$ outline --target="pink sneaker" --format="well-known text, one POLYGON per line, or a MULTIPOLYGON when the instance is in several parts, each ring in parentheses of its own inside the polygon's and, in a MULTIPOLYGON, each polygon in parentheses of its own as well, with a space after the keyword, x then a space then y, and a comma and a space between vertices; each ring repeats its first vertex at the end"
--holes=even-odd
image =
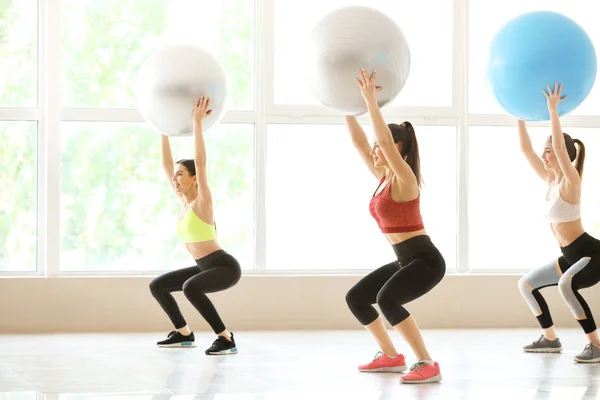
POLYGON ((439 366, 436 361, 433 365, 423 362, 417 362, 410 368, 410 372, 407 373, 400 378, 400 383, 418 384, 427 383, 438 382, 442 380, 442 378, 439 366))
POLYGON ((367 364, 361 365, 358 368, 360 372, 404 372, 407 368, 404 357, 401 353, 396 358, 391 358, 387 356, 380 351, 376 354, 374 358, 371 362, 367 364))

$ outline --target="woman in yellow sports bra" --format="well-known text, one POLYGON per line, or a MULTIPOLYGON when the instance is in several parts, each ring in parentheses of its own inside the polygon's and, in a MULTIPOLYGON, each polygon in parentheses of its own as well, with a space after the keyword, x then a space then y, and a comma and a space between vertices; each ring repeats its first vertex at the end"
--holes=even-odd
POLYGON ((210 325, 217 337, 213 344, 204 352, 209 355, 237 354, 237 349, 232 332, 228 331, 207 294, 225 290, 235 285, 241 279, 241 268, 237 260, 221 248, 217 242, 213 211, 213 203, 206 172, 206 154, 202 128, 202 119, 211 114, 209 98, 202 96, 195 102, 193 117, 193 130, 195 158, 179 160, 174 164, 168 136, 161 134, 162 165, 171 185, 182 204, 177 223, 177 231, 183 240, 188 251, 196 261, 196 265, 166 273, 154 279, 150 284, 151 292, 173 323, 175 330, 169 333, 167 339, 156 343, 162 347, 194 347, 194 335, 188 326, 171 292, 182 291, 186 297, 210 325))

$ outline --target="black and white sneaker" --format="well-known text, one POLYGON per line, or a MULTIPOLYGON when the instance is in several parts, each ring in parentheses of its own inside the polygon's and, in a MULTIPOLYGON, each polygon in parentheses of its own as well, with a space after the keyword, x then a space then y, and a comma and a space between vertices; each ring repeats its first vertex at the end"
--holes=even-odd
POLYGON ((157 342, 157 346, 162 347, 196 347, 194 340, 195 340, 193 332, 188 336, 185 336, 177 331, 173 331, 168 334, 167 339, 157 342))
POLYGON ((222 355, 237 354, 237 350, 233 333, 230 333, 231 337, 231 342, 224 337, 220 336, 213 342, 212 346, 205 351, 205 355, 222 355))

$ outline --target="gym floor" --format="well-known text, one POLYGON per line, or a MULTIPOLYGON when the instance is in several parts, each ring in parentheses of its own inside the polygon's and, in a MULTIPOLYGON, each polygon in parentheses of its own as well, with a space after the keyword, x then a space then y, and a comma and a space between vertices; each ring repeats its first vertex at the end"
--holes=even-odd
MULTIPOLYGON (((599 399, 600 364, 575 364, 572 357, 586 346, 585 338, 579 329, 558 329, 564 350, 561 354, 528 354, 521 351, 521 346, 537 339, 541 333, 533 329, 500 330, 424 330, 424 336, 433 358, 441 364, 443 379, 440 383, 421 385, 400 385, 397 373, 358 373, 357 364, 370 361, 377 349, 366 331, 235 332, 240 353, 236 355, 212 357, 204 355, 204 348, 209 346, 214 338, 210 332, 196 332, 196 349, 167 349, 154 347, 155 342, 163 337, 165 333, 123 334, 100 334, 8 335, 0 336, 0 398, 25 400, 132 399, 298 400, 342 399, 346 400, 421 399, 504 399, 599 399)), ((399 351, 405 354, 409 366, 415 359, 399 337, 393 335, 399 351)))

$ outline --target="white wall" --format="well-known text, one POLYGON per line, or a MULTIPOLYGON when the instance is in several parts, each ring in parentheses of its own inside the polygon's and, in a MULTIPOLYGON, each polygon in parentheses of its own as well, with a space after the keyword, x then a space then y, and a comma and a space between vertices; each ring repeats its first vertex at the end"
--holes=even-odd
MULTIPOLYGON (((169 321, 151 295, 148 288, 151 277, 109 277, 75 278, 0 278, 0 333, 162 331, 167 332, 172 328, 169 321)), ((225 292, 211 295, 228 328, 234 331, 252 330, 343 329, 361 329, 345 304, 345 293, 361 276, 244 276, 237 286, 225 292)), ((407 306, 422 328, 490 328, 537 327, 537 321, 530 312, 517 289, 518 275, 478 275, 460 276, 452 275, 446 277, 433 291, 407 306)), ((547 300, 557 327, 579 327, 555 288, 547 288, 542 291, 547 300)), ((193 330, 209 330, 208 326, 179 292, 176 297, 193 330)), ((593 311, 598 311, 600 291, 594 288, 581 291, 593 311)))

